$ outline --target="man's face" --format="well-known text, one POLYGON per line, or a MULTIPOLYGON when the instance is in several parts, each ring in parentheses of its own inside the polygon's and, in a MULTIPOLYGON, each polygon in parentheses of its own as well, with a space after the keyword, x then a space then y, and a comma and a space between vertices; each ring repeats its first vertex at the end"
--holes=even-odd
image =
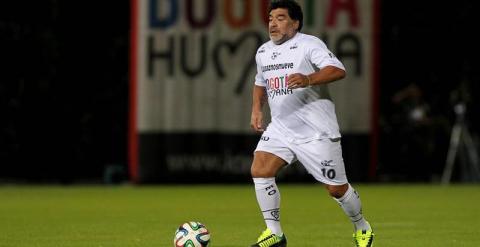
POLYGON ((277 45, 281 44, 294 36, 299 25, 299 21, 292 20, 289 15, 287 9, 282 8, 273 9, 270 13, 269 18, 269 35, 271 40, 277 45))

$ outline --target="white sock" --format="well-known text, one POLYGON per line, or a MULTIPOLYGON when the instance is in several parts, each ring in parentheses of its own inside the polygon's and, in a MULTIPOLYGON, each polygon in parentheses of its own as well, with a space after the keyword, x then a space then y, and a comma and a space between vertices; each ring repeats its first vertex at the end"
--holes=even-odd
POLYGON ((266 224, 269 229, 275 234, 281 237, 283 233, 280 224, 280 193, 276 184, 274 176, 270 178, 253 178, 258 204, 261 210, 266 224))
POLYGON ((355 231, 360 230, 370 230, 371 228, 369 224, 365 219, 362 214, 362 210, 360 198, 358 194, 350 184, 346 193, 342 197, 338 199, 334 198, 339 204, 346 214, 350 219, 354 225, 355 231))

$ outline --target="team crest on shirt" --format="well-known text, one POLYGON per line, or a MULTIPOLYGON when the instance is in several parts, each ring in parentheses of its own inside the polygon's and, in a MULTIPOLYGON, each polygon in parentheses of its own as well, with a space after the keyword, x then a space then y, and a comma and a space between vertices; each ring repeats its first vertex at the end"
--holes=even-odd
POLYGON ((280 55, 282 54, 278 52, 273 52, 271 58, 273 60, 274 60, 280 55))

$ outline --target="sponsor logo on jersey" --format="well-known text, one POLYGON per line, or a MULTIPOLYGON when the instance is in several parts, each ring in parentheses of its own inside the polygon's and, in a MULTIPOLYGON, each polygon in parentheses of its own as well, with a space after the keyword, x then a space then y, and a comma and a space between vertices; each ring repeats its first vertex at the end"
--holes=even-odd
POLYGON ((268 96, 272 99, 273 99, 278 96, 282 96, 286 95, 291 94, 293 93, 293 89, 289 89, 288 86, 288 75, 284 75, 286 76, 279 76, 270 78, 265 81, 267 85, 266 89, 267 91, 268 96))
POLYGON ((294 68, 294 64, 292 63, 283 63, 279 64, 273 64, 269 65, 261 66, 262 72, 272 71, 277 70, 289 69, 293 69, 294 68))

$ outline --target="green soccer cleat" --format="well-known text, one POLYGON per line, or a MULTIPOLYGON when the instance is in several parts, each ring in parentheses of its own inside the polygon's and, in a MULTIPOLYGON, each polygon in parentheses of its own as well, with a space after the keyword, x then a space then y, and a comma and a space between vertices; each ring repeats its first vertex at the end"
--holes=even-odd
POLYGON ((353 235, 354 240, 355 244, 356 247, 372 247, 373 245, 374 234, 372 230, 357 230, 353 235))
POLYGON ((270 229, 267 228, 260 236, 255 244, 251 245, 251 247, 286 247, 287 245, 287 241, 284 233, 281 237, 277 235, 272 233, 270 229))

